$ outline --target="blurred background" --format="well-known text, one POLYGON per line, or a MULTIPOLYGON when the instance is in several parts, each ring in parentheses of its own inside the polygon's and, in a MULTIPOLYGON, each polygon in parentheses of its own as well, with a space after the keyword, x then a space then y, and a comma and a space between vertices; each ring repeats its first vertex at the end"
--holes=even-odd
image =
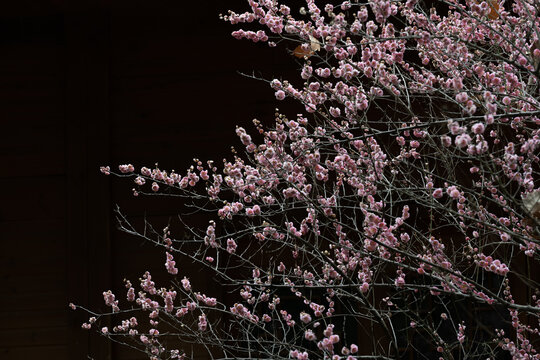
MULTIPOLYGON (((0 357, 4 360, 39 359, 116 359, 138 359, 144 356, 110 344, 99 336, 82 330, 80 326, 89 316, 68 309, 69 301, 104 311, 102 291, 123 289, 123 278, 130 278, 134 284, 146 269, 163 268, 164 254, 117 230, 113 210, 117 204, 135 223, 145 218, 159 227, 169 222, 178 211, 178 202, 165 199, 133 198, 131 180, 119 180, 99 174, 99 166, 132 163, 138 169, 159 163, 160 168, 180 172, 191 166, 193 158, 220 160, 230 153, 230 145, 241 146, 233 131, 238 123, 251 131, 253 117, 270 124, 277 104, 268 84, 241 76, 238 72, 255 73, 266 78, 291 76, 297 66, 286 48, 270 49, 267 45, 235 40, 229 34, 237 28, 219 20, 219 14, 231 9, 242 11, 248 9, 244 0, 212 1, 168 1, 18 0, 0 5, 0 217, 0 357)), ((197 272, 187 264, 179 263, 182 273, 197 272)), ((124 293, 119 291, 117 297, 124 300, 124 293)))

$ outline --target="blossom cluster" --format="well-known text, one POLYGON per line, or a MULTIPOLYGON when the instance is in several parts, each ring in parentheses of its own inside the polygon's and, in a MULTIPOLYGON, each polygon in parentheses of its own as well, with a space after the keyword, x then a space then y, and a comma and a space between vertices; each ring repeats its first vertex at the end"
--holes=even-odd
MULTIPOLYGON (((238 126, 235 131, 244 154, 235 153, 220 166, 198 160, 184 173, 127 164, 118 166, 118 173, 102 166, 102 173, 134 178, 136 195, 149 193, 178 194, 190 200, 189 205, 210 216, 207 227, 200 232, 187 227, 193 235, 189 242, 172 238, 168 230, 161 234, 136 233, 123 217, 126 229, 165 248, 165 270, 176 279, 181 275, 174 259, 183 258, 208 269, 234 289, 235 299, 221 302, 214 296, 194 291, 198 284, 184 277, 169 288, 158 288, 148 271, 140 280, 140 293, 127 281, 127 299, 148 314, 149 331, 142 335, 133 332, 132 322, 121 322, 113 329, 135 339, 152 358, 164 357, 166 335, 157 329, 162 321, 174 322, 180 340, 197 342, 223 357, 310 358, 353 359, 366 356, 399 357, 406 351, 419 351, 412 345, 399 345, 403 335, 430 345, 434 356, 491 356, 501 350, 517 358, 540 358, 531 338, 538 338, 540 325, 525 323, 523 318, 540 314, 540 304, 535 298, 518 300, 512 295, 536 282, 523 264, 538 263, 540 244, 538 208, 540 160, 540 105, 537 94, 540 57, 540 14, 537 6, 527 0, 441 1, 429 6, 416 0, 352 2, 323 5, 307 0, 304 8, 292 8, 276 0, 248 0, 249 10, 240 14, 232 11, 221 17, 232 24, 250 27, 233 31, 233 37, 271 45, 292 40, 299 63, 298 79, 273 79, 268 81, 277 101, 297 101, 306 112, 290 116, 277 112, 271 126, 254 119, 254 133, 238 126), (495 332, 487 334, 462 312, 448 311, 464 300, 476 311, 483 308, 504 309, 512 320, 512 330, 501 322, 495 332), (368 346, 358 346, 359 340, 373 336, 371 330, 383 336, 368 346), (425 305, 443 311, 440 319, 424 315, 425 305), (346 331, 350 322, 363 333, 356 337, 346 331)), ((104 293, 105 304, 118 313, 120 306, 111 291, 104 293)), ((177 348, 169 356, 180 358, 177 348)), ((107 328, 102 334, 112 336, 107 328)))

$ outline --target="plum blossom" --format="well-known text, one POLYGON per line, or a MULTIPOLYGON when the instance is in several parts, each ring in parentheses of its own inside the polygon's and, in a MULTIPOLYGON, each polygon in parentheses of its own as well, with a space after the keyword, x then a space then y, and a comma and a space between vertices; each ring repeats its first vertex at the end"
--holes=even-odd
MULTIPOLYGON (((524 263, 535 265, 539 251, 537 198, 540 157, 540 104, 537 94, 540 53, 538 11, 530 2, 511 0, 503 4, 495 1, 450 2, 444 9, 414 0, 324 3, 307 0, 303 7, 278 1, 248 0, 242 12, 230 11, 220 17, 236 26, 231 36, 268 45, 293 62, 297 73, 287 80, 279 75, 268 82, 275 100, 287 100, 294 110, 275 110, 274 119, 253 120, 254 129, 236 127, 237 145, 222 161, 195 161, 184 173, 126 164, 99 170, 135 181, 134 195, 147 196, 146 189, 180 199, 195 212, 179 218, 187 238, 173 242, 169 229, 155 240, 148 227, 141 231, 120 216, 123 228, 164 248, 167 269, 172 283, 162 284, 147 271, 136 285, 126 281, 127 310, 141 310, 144 315, 137 320, 119 319, 110 332, 133 337, 152 359, 164 357, 185 358, 165 340, 172 325, 181 340, 192 340, 198 347, 229 348, 233 336, 238 336, 237 351, 253 358, 288 356, 295 359, 321 358, 350 360, 367 356, 386 358, 396 356, 396 349, 352 343, 343 321, 358 321, 358 339, 381 335, 380 344, 392 344, 397 331, 406 331, 442 357, 459 350, 463 357, 489 357, 503 351, 515 358, 538 358, 538 329, 524 320, 535 316, 540 303, 524 263), (507 313, 512 327, 496 322, 492 339, 481 337, 472 318, 453 312, 453 301, 466 301, 472 308, 491 306, 507 313), (415 304, 429 304, 436 316, 424 316, 415 304), (186 273, 181 275, 175 261, 187 261, 186 273), (211 275, 201 280, 199 269, 205 268, 211 275), (453 327, 442 339, 439 328, 453 327), (214 282, 226 290, 219 297, 214 282), (262 338, 282 340, 261 344, 262 338), (196 225, 208 221, 203 229, 196 225)), ((111 290, 103 293, 105 304, 121 317, 120 304, 111 290)), ((93 325, 102 315, 81 325, 110 336, 108 327, 93 325)))

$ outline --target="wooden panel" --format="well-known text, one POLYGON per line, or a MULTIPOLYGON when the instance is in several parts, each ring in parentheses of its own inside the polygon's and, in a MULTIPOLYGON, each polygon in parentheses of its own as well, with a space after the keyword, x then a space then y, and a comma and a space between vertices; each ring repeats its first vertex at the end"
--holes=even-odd
POLYGON ((69 329, 67 309, 65 211, 65 137, 63 111, 63 87, 61 31, 62 19, 56 14, 34 14, 30 16, 16 16, 8 11, 3 11, 0 20, 0 50, 2 54, 0 66, 0 116, 8 127, 7 131, 0 131, 0 154, 2 165, 0 172, 1 201, 0 214, 0 259, 1 268, 0 279, 4 285, 1 290, 0 323, 0 358, 10 360, 36 358, 66 358, 69 329))
POLYGON ((62 75, 60 33, 62 23, 59 15, 47 15, 22 17, 8 16, 3 10, 0 20, 0 43, 2 54, 0 70, 0 116, 4 124, 9 124, 9 131, 0 131, 0 154, 2 154, 3 164, 0 177, 13 177, 58 174, 64 171, 63 139, 64 139, 62 108, 62 75))
POLYGON ((205 16, 186 19, 184 15, 187 9, 173 6, 166 12, 149 11, 143 15, 136 13, 115 17, 112 26, 113 61, 111 83, 114 99, 112 103, 113 129, 113 156, 121 161, 150 165, 157 161, 164 165, 165 161, 175 161, 170 166, 176 169, 184 169, 190 166, 192 157, 204 159, 214 158, 220 162, 222 156, 227 154, 230 146, 239 144, 234 133, 235 125, 251 127, 253 117, 266 118, 273 116, 275 105, 271 90, 267 84, 242 77, 237 71, 250 73, 264 63, 270 77, 275 72, 276 52, 261 44, 251 44, 233 39, 230 35, 233 27, 218 19, 218 14, 232 8, 245 8, 244 1, 231 1, 220 9, 214 5, 200 4, 206 10, 200 10, 205 16))
MULTIPOLYGON (((70 2, 66 10, 65 25, 66 38, 65 73, 66 71, 65 96, 66 105, 65 111, 67 142, 66 153, 68 176, 66 191, 68 220, 67 225, 67 250, 69 254, 67 280, 69 295, 72 301, 91 308, 97 308, 103 299, 97 289, 108 287, 110 275, 109 226, 109 194, 108 183, 100 176, 99 165, 108 162, 109 135, 108 126, 108 115, 109 43, 108 39, 110 19, 105 9, 97 7, 94 1, 70 2)), ((68 339, 70 345, 69 359, 85 359, 90 350, 99 359, 110 359, 110 345, 99 342, 80 329, 80 323, 87 317, 78 311, 71 319, 74 331, 70 332, 68 339)))
POLYGON ((44 311, 36 309, 24 309, 21 311, 8 310, 10 311, 0 311, 0 330, 27 329, 37 329, 44 326, 57 328, 65 326, 68 322, 68 318, 70 315, 66 306, 65 306, 60 309, 44 311), (16 321, 12 321, 15 317, 16 321))
MULTIPOLYGON (((68 299, 65 288, 58 291, 52 291, 34 295, 22 294, 21 295, 13 294, 7 296, 2 300, 3 304, 2 305, 14 312, 20 311, 24 311, 27 309, 31 309, 45 311, 55 311, 59 309, 66 309, 67 305, 61 306, 64 304, 68 304, 68 299)), ((46 327, 48 325, 43 323, 42 326, 46 327)), ((11 320, 16 322, 16 319, 11 320)))
POLYGON ((66 345, 60 345, 56 346, 45 346, 5 348, 0 348, 0 358, 5 359, 14 360, 43 359, 69 359, 68 354, 68 349, 66 345))
MULTIPOLYGON (((53 257, 25 258, 13 267, 13 261, 5 262, 8 267, 13 268, 9 273, 0 276, 3 285, 0 290, 0 296, 5 296, 9 294, 9 298, 18 298, 16 297, 28 298, 32 301, 39 301, 38 299, 46 296, 51 292, 66 292, 65 285, 65 281, 60 281, 65 278, 65 260, 66 256, 65 251, 53 257), (37 272, 36 269, 43 269, 37 272)), ((59 303, 54 307, 66 307, 59 303)))
MULTIPOLYGON (((168 279, 163 270, 164 253, 117 233, 110 221, 110 210, 117 202, 139 221, 143 213, 160 226, 178 211, 178 201, 162 199, 141 200, 132 198, 129 181, 116 181, 111 202, 110 180, 98 172, 99 165, 130 162, 151 167, 157 160, 166 168, 186 169, 194 157, 218 159, 228 154, 229 145, 238 143, 234 134, 236 123, 250 128, 252 118, 271 119, 276 104, 268 85, 241 77, 237 72, 265 68, 267 78, 283 72, 287 54, 278 55, 264 45, 234 40, 229 33, 234 29, 217 18, 230 7, 242 11, 246 6, 244 0, 231 0, 226 3, 130 0, 102 1, 23 1, 13 2, 14 9, 4 9, 0 17, 0 117, 8 126, 8 131, 0 131, 0 182, 2 206, 0 210, 0 279, 4 285, 0 291, 0 358, 10 360, 40 358, 85 360, 89 352, 95 359, 111 359, 110 346, 99 336, 89 335, 79 328, 87 315, 68 311, 67 303, 71 301, 99 309, 103 308, 101 290, 120 288, 125 274, 137 279, 146 268, 155 269, 157 279, 168 279)), ((145 357, 114 346, 114 359, 141 359, 145 357)), ((186 263, 182 268, 188 276, 198 271, 186 263)))
POLYGON ((61 176, 50 176, 46 177, 21 177, 14 179, 0 178, 0 187, 2 189, 2 201, 11 205, 0 207, 0 221, 4 222, 9 221, 26 221, 42 219, 60 219, 65 217, 65 178, 61 176))
POLYGON ((0 348, 21 347, 33 347, 47 345, 47 346, 56 345, 65 345, 67 342, 68 329, 66 325, 59 327, 42 327, 30 329, 18 329, 0 330, 0 348))
POLYGON ((4 241, 0 241, 0 263, 11 261, 10 259, 21 259, 21 254, 17 251, 10 251, 15 245, 20 250, 27 250, 23 255, 30 256, 37 255, 41 257, 48 251, 53 252, 61 251, 65 246, 66 237, 65 236, 65 217, 60 217, 55 219, 40 218, 17 221, 4 221, 0 222, 0 232, 4 241))

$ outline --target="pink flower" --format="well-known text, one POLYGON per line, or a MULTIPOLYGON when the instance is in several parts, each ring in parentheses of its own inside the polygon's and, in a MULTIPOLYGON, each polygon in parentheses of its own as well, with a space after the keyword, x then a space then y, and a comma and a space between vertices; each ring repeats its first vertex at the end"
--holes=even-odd
POLYGON ((176 275, 178 272, 178 268, 175 267, 175 260, 174 262, 173 257, 170 253, 166 252, 166 261, 165 265, 167 270, 170 274, 176 275))
POLYGON ((278 79, 274 79, 270 82, 270 86, 275 90, 279 90, 281 88, 282 84, 278 79))
POLYGON ((140 341, 144 344, 149 344, 150 342, 147 336, 143 335, 140 336, 140 341))
POLYGON ((360 288, 360 291, 365 294, 366 293, 368 292, 369 288, 369 284, 367 282, 363 282, 363 283, 360 288))
POLYGON ((455 140, 455 145, 460 148, 463 148, 467 146, 471 141, 471 139, 469 135, 467 134, 461 134, 457 136, 455 140))
POLYGON ((312 319, 310 315, 304 312, 301 312, 300 315, 300 320, 304 323, 309 323, 312 319))
POLYGON ((340 340, 340 339, 339 335, 335 334, 331 335, 330 335, 329 339, 332 344, 335 344, 339 342, 340 340))
POLYGON ((232 239, 228 239, 227 242, 227 252, 230 252, 228 253, 233 254, 236 250, 237 246, 236 242, 232 239))
POLYGON ((457 199, 461 194, 459 190, 454 186, 450 186, 447 190, 448 195, 454 199, 457 199))
MULTIPOLYGON (((325 68, 320 71, 319 76, 324 77, 322 78, 326 78, 330 76, 331 74, 331 70, 329 68, 325 68)), ((318 68, 317 70, 319 70, 318 68)))
POLYGON ((464 87, 463 86, 462 78, 454 78, 452 83, 455 90, 460 90, 464 87))
POLYGON ((275 95, 276 99, 281 100, 283 100, 286 96, 285 92, 283 90, 279 90, 275 92, 275 95))
POLYGON ((200 172, 200 176, 204 181, 205 179, 205 181, 209 179, 208 172, 207 170, 203 170, 200 172))
POLYGON ((254 216, 255 215, 259 215, 261 214, 261 210, 259 206, 260 205, 254 205, 252 209, 253 209, 254 216))
POLYGON ((136 183, 136 184, 141 186, 145 184, 145 179, 139 176, 133 181, 136 183))
POLYGON ((203 301, 206 304, 204 305, 210 306, 212 307, 217 305, 217 299, 212 297, 205 297, 204 296, 203 301))
POLYGON ((188 302, 190 301, 186 302, 186 306, 189 311, 193 311, 197 308, 197 304, 194 302, 188 302))
POLYGON ((135 171, 134 166, 132 164, 129 164, 125 165, 119 165, 119 170, 123 173, 130 173, 135 171))
POLYGON ((458 342, 462 344, 465 340, 465 332, 466 326, 462 323, 463 324, 459 324, 458 332, 457 336, 458 342))
POLYGON ((341 112, 341 110, 339 108, 335 107, 331 107, 329 110, 330 114, 334 117, 336 118, 340 116, 341 112))
POLYGON ((207 323, 206 316, 204 315, 200 315, 199 318, 198 327, 200 331, 206 331, 207 327, 207 323))
POLYGON ((309 330, 306 330, 304 335, 305 339, 309 341, 313 341, 317 339, 316 336, 312 330, 308 329, 309 330))
POLYGON ((472 131, 476 134, 481 134, 485 131, 485 127, 483 123, 477 123, 472 126, 472 131))
POLYGON ((181 281, 183 289, 186 291, 191 291, 191 286, 190 282, 188 278, 184 277, 181 281))
POLYGON ((178 309, 176 313, 176 317, 183 317, 186 313, 187 315, 188 309, 189 308, 184 307, 179 309, 178 309))
POLYGON ((451 139, 450 137, 445 135, 441 137, 441 142, 443 146, 448 147, 451 145, 451 139))
POLYGON ((456 95, 456 101, 460 102, 461 103, 465 103, 468 99, 468 94, 466 92, 462 92, 456 95))

